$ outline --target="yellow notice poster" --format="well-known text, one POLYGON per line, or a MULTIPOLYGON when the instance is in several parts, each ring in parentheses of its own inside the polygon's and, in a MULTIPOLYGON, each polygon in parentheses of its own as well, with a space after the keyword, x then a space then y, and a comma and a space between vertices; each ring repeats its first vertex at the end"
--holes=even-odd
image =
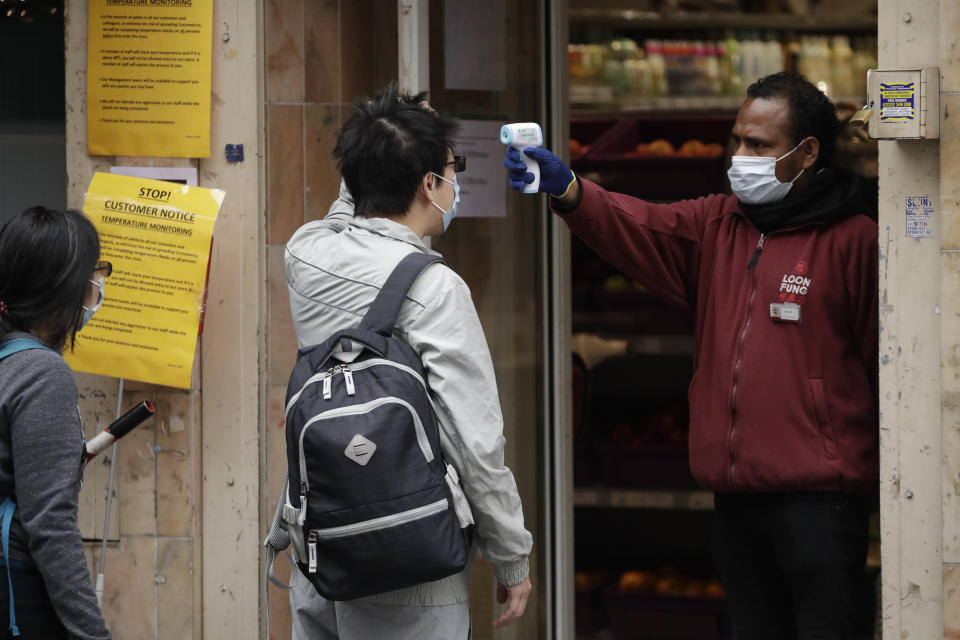
POLYGON ((102 306, 76 338, 76 350, 64 356, 74 370, 189 389, 197 337, 201 320, 213 230, 225 193, 221 190, 213 190, 127 176, 95 173, 85 199, 84 211, 98 229, 101 241, 101 259, 112 262, 113 272, 105 281, 105 298, 102 306))
POLYGON ((109 155, 161 157, 209 157, 212 35, 212 0, 89 0, 87 95, 88 147, 90 155, 109 155))

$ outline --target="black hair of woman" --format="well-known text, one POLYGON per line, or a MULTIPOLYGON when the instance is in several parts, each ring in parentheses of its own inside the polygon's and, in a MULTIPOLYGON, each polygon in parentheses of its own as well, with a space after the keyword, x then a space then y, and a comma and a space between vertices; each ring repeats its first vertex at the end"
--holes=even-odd
POLYGON ((6 309, 0 316, 0 338, 12 331, 32 332, 50 347, 61 352, 69 341, 72 350, 76 333, 82 325, 84 299, 91 286, 91 274, 99 259, 100 243, 96 229, 86 216, 75 210, 61 211, 35 205, 8 221, 0 231, 0 301, 6 309))

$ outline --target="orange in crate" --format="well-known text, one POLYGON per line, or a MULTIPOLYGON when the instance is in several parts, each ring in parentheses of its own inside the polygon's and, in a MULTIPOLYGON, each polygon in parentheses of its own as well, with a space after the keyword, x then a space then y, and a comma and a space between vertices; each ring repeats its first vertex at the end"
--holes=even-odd
POLYGON ((631 570, 623 572, 619 581, 618 586, 620 591, 639 591, 646 592, 653 591, 657 584, 657 577, 654 573, 647 571, 642 571, 631 570))
POLYGON ((657 156, 670 156, 675 155, 675 149, 669 141, 662 139, 658 139, 651 142, 647 146, 647 151, 648 155, 657 156))
POLYGON ((704 143, 696 139, 685 141, 685 143, 680 147, 677 155, 690 157, 700 157, 704 155, 705 147, 704 143))

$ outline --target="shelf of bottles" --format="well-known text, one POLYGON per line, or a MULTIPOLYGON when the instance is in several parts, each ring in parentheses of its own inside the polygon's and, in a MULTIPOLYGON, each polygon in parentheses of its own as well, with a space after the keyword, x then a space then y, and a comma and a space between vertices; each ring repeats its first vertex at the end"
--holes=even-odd
POLYGON ((837 103, 862 104, 866 93, 866 71, 877 66, 876 18, 850 19, 844 22, 823 23, 801 16, 775 16, 740 14, 689 14, 681 17, 637 12, 606 12, 599 10, 571 11, 571 43, 568 50, 571 107, 574 114, 593 111, 616 112, 694 110, 730 111, 738 109, 747 87, 760 77, 783 70, 795 70, 807 77, 837 103))
POLYGON ((738 11, 674 11, 660 11, 626 10, 595 8, 574 8, 569 11, 570 21, 577 24, 587 24, 648 31, 660 30, 711 29, 721 28, 826 32, 876 32, 877 18, 871 15, 836 17, 824 17, 808 14, 773 14, 738 11))

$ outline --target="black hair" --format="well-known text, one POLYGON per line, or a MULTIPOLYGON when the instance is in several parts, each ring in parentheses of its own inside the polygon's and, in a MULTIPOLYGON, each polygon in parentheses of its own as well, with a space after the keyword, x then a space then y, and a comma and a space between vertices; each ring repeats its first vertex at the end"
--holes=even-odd
POLYGON ((748 87, 747 97, 757 99, 782 99, 787 103, 789 111, 790 133, 795 145, 807 137, 816 137, 819 142, 819 154, 816 166, 822 168, 831 164, 835 151, 838 122, 835 106, 826 95, 799 73, 788 71, 783 71, 763 77, 748 87))
POLYGON ((41 330, 48 346, 60 352, 69 340, 71 347, 82 320, 84 298, 90 287, 91 274, 99 259, 100 241, 94 225, 79 211, 62 211, 36 206, 28 209, 5 224, 0 232, 0 300, 6 308, 6 313, 0 315, 0 336, 15 331, 41 330))
POLYGON ((354 103, 352 116, 341 129, 333 154, 343 178, 354 200, 356 215, 368 216, 372 214, 405 215, 411 206, 423 177, 430 172, 443 175, 448 156, 453 150, 457 123, 434 112, 426 102, 426 92, 413 95, 400 93, 392 83, 380 94, 372 98, 360 98, 354 103))

